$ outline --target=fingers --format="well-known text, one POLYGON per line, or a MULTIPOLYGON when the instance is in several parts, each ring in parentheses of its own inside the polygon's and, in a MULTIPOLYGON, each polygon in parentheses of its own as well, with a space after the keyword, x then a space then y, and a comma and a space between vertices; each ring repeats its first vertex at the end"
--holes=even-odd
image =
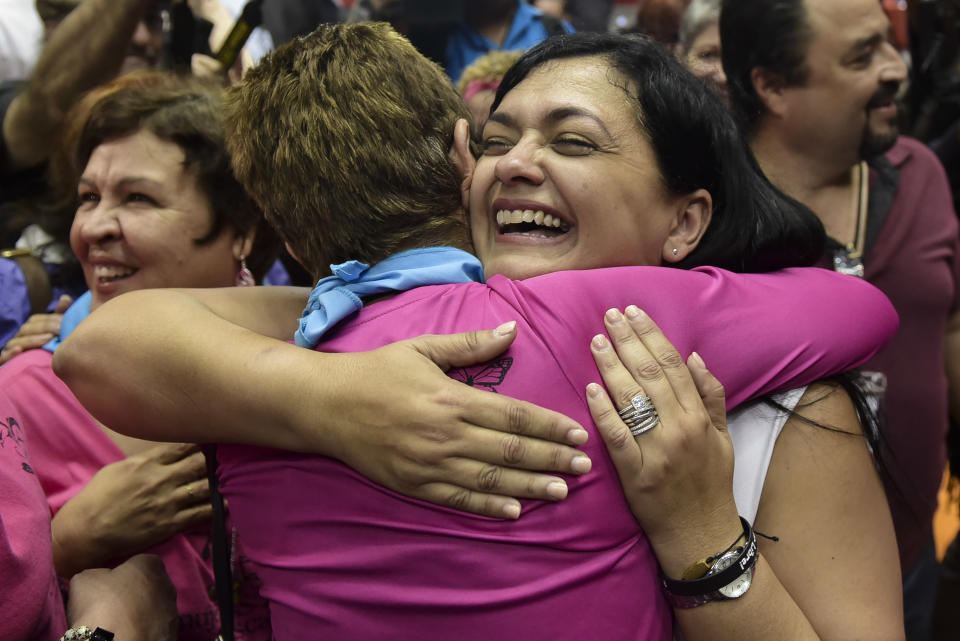
POLYGON ((18 347, 12 347, 7 346, 2 350, 0 350, 0 365, 5 363, 22 352, 22 348, 18 347))
POLYGON ((180 499, 182 505, 189 506, 204 504, 208 503, 210 499, 210 490, 208 480, 205 478, 189 482, 183 485, 179 489, 180 499))
POLYGON ((625 315, 621 315, 615 310, 608 311, 604 320, 618 354, 625 366, 652 397, 656 391, 658 405, 674 397, 685 411, 695 410, 700 405, 700 397, 682 357, 656 324, 647 314, 632 305, 626 308, 625 315), (612 322, 618 316, 620 322, 612 322))
POLYGON ((617 411, 603 387, 596 383, 590 383, 587 387, 587 401, 590 412, 618 472, 629 470, 638 471, 642 466, 642 453, 626 424, 620 418, 617 411))
MULTIPOLYGON (((591 341, 590 348, 600 373, 617 409, 622 409, 630 405, 631 398, 644 391, 638 383, 635 374, 628 370, 607 338, 602 335, 597 335, 591 341)), ((647 351, 634 335, 634 350, 641 352, 647 351)), ((653 366, 657 365, 648 354, 646 360, 653 366)), ((640 361, 635 356, 634 361, 640 361)))
POLYGON ((185 484, 193 482, 200 479, 206 479, 207 473, 206 460, 203 452, 196 452, 183 459, 167 464, 167 469, 171 479, 180 484, 185 484))
POLYGON ((172 443, 168 444, 160 444, 144 452, 143 456, 151 458, 162 464, 168 465, 183 460, 200 452, 200 446, 196 444, 184 443, 172 443))
MULTIPOLYGON (((588 440, 588 432, 576 422, 562 414, 539 407, 533 404, 497 394, 473 389, 461 383, 450 380, 450 387, 453 395, 450 400, 458 405, 461 419, 469 424, 490 430, 489 437, 495 440, 510 461, 493 458, 488 455, 482 459, 491 462, 503 462, 525 469, 546 469, 538 465, 528 466, 530 460, 527 454, 549 457, 561 462, 582 453, 558 444, 563 443, 575 446, 581 445, 588 440), (516 446, 517 439, 506 438, 504 434, 523 437, 516 446), (530 439, 539 439, 539 443, 533 443, 530 439), (509 452, 518 452, 511 456, 509 452)), ((550 468, 556 471, 569 471, 565 469, 550 468)))
POLYGON ((59 334, 62 321, 62 313, 53 313, 51 314, 35 314, 30 316, 17 333, 17 337, 33 334, 59 334))
MULTIPOLYGON (((61 315, 67 311, 67 310, 73 302, 73 298, 66 294, 62 294, 58 300, 53 311, 54 314, 59 314, 61 315)), ((59 327, 57 331, 59 332, 59 327)))
POLYGON ((426 335, 407 341, 412 347, 445 370, 451 367, 461 367, 481 363, 491 359, 500 354, 508 348, 516 336, 516 322, 510 321, 493 330, 476 331, 450 335, 426 335))
POLYGON ((697 353, 693 352, 687 361, 689 370, 703 403, 707 410, 713 425, 720 431, 726 431, 725 392, 723 386, 706 367, 705 363, 697 353))

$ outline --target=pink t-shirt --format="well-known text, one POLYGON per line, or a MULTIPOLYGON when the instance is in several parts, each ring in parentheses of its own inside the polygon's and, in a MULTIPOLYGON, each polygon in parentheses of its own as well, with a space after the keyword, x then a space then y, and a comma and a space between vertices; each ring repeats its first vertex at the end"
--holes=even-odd
POLYGON ((4 638, 14 641, 56 641, 67 628, 63 603, 53 566, 50 525, 50 513, 42 490, 31 465, 26 438, 27 426, 8 397, 0 391, 0 480, 4 492, 0 507, 0 619, 4 638))
MULTIPOLYGON (((86 485, 102 466, 124 459, 124 454, 83 408, 63 382, 56 377, 51 367, 52 353, 42 350, 31 350, 16 357, 0 368, 0 389, 8 395, 23 421, 29 434, 31 462, 42 487, 50 511, 45 510, 43 527, 49 552, 50 513, 54 514, 86 485)), ((177 603, 180 616, 178 638, 182 641, 213 641, 219 633, 219 614, 211 592, 214 585, 208 528, 202 527, 196 531, 176 534, 167 541, 144 551, 160 556, 177 591, 177 603)), ((238 615, 237 639, 261 639, 269 636, 265 612, 258 617, 255 604, 248 618, 238 615)))
MULTIPOLYGON (((281 641, 312 638, 346 640, 431 638, 486 641, 493 638, 548 640, 580 638, 610 641, 671 640, 673 616, 659 589, 656 560, 626 503, 615 471, 595 430, 584 448, 595 464, 588 475, 567 478, 569 497, 560 503, 524 501, 522 518, 515 522, 474 516, 404 497, 372 482, 335 460, 246 446, 219 446, 221 483, 248 555, 259 567, 262 594, 270 601, 274 637, 281 641)), ((418 288, 370 306, 328 334, 318 349, 335 353, 364 350, 425 333, 446 333, 494 327, 509 320, 518 321, 518 336, 508 352, 486 364, 451 371, 450 375, 475 387, 523 399, 563 413, 594 430, 583 392, 588 382, 601 380, 587 346, 600 329, 603 310, 637 303, 657 321, 684 356, 696 349, 726 387, 730 405, 774 390, 793 387, 854 366, 871 356, 895 331, 897 319, 885 297, 867 283, 823 270, 792 270, 776 275, 736 275, 717 269, 620 268, 551 274, 519 282, 495 276, 488 282, 418 288)))

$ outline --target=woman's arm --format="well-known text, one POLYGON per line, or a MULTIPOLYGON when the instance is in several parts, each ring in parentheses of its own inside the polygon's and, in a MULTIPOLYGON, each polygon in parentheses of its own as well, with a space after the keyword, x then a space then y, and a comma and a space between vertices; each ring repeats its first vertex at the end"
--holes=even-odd
MULTIPOLYGON (((892 522, 880 482, 861 434, 856 414, 845 392, 819 385, 809 388, 795 416, 787 422, 775 448, 755 524, 757 530, 780 538, 779 543, 763 540, 751 588, 739 599, 713 602, 691 609, 676 608, 677 621, 687 641, 718 641, 780 638, 799 639, 903 639, 899 565, 892 522), (808 424, 803 418, 834 428, 840 432, 808 424)), ((686 364, 648 317, 642 314, 635 321, 607 324, 618 351, 606 341, 594 341, 592 348, 614 403, 594 383, 588 390, 588 402, 616 466, 631 508, 648 535, 664 574, 677 579, 699 559, 717 554, 735 540, 741 530, 732 493, 732 446, 726 431, 722 388, 695 355, 686 364), (662 422, 652 430, 633 439, 615 409, 641 390, 652 398, 662 422)))
POLYGON ((104 304, 80 325, 54 354, 54 369, 92 414, 114 430, 144 439, 191 442, 238 442, 321 453, 341 460, 369 478, 406 495, 490 516, 519 516, 519 502, 510 497, 556 499, 565 497, 565 483, 558 477, 524 470, 582 474, 590 469, 590 460, 572 446, 586 442, 586 431, 569 418, 514 399, 472 389, 445 376, 440 368, 486 361, 509 347, 516 329, 416 339, 357 354, 322 354, 263 336, 291 337, 306 297, 306 289, 263 287, 193 290, 143 290, 125 294, 104 304))

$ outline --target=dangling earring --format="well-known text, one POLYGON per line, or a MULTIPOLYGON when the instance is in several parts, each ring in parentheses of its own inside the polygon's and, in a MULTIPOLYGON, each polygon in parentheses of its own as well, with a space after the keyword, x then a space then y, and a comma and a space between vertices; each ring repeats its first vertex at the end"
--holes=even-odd
POLYGON ((678 248, 673 248, 672 251, 673 256, 677 257, 679 255, 679 251, 678 248))
POLYGON ((242 287, 249 287, 257 285, 251 272, 248 268, 245 261, 245 256, 241 256, 240 261, 240 268, 235 279, 235 286, 242 287))

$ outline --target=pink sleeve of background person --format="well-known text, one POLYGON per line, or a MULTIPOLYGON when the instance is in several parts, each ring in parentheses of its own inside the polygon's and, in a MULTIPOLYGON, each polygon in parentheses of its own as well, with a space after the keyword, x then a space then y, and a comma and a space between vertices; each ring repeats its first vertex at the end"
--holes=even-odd
POLYGON ((3 489, 3 498, 0 502, 0 567, 3 579, 0 585, 0 620, 4 638, 16 641, 49 641, 58 639, 66 628, 63 604, 53 566, 49 512, 43 492, 30 464, 24 426, 11 401, 0 391, 0 483, 3 489))

